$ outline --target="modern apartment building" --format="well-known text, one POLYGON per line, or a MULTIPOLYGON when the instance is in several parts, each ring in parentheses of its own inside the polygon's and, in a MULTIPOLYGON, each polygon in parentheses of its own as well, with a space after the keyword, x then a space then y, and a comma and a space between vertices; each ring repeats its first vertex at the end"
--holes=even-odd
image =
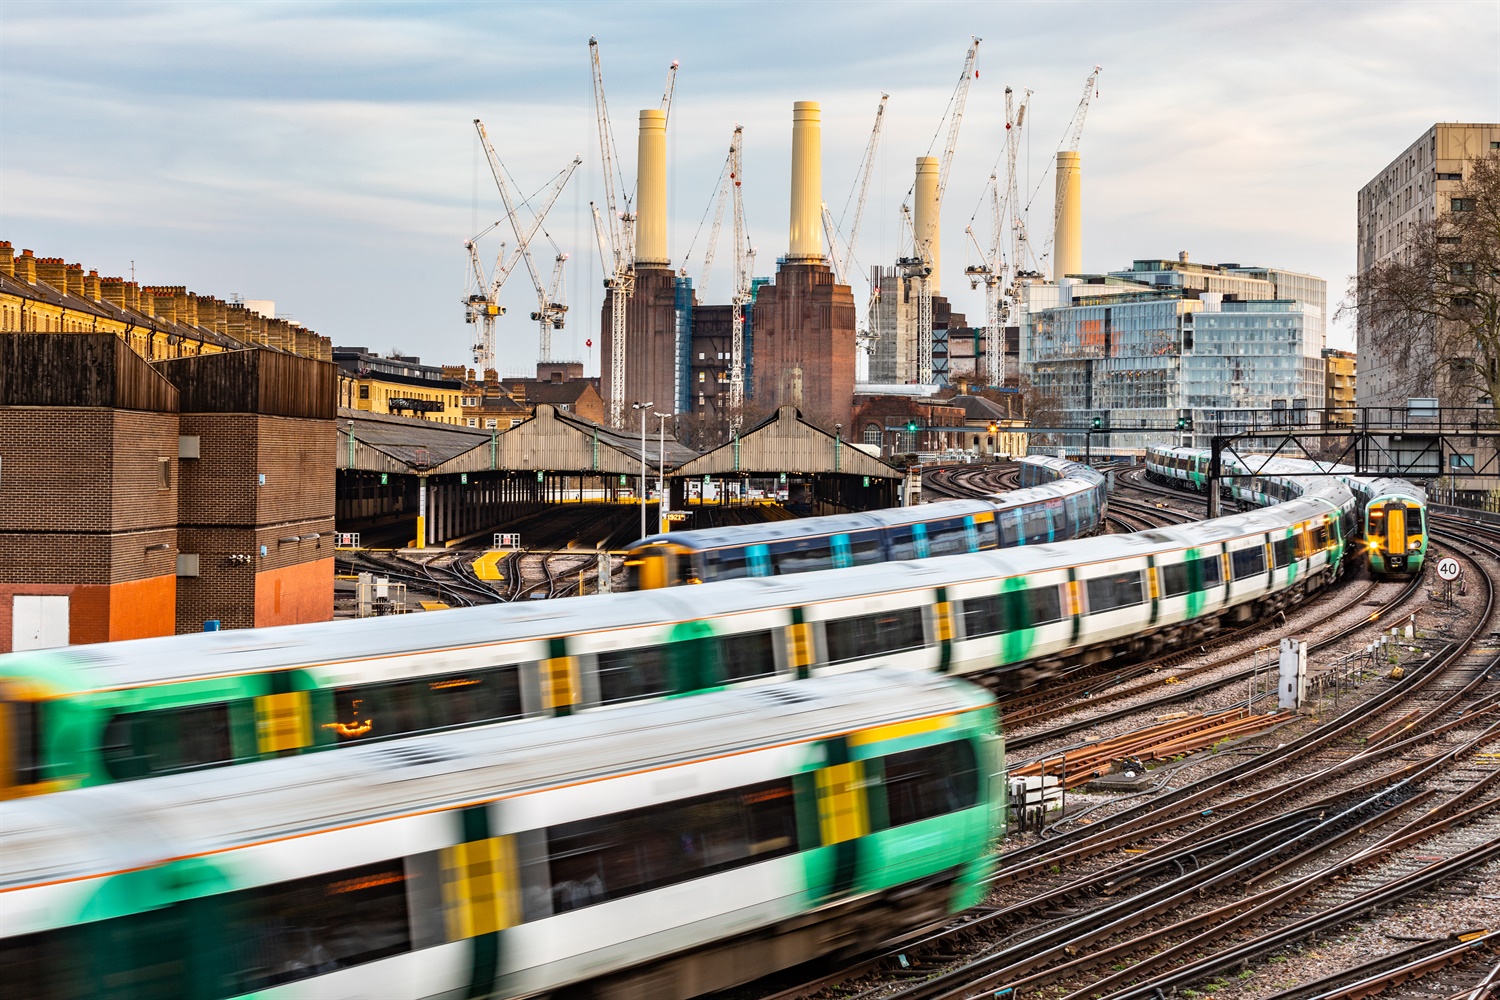
POLYGON ((1319 409, 1324 403, 1326 282, 1313 276, 1280 269, 1233 264, 1207 265, 1190 263, 1184 253, 1177 261, 1137 260, 1129 270, 1029 286, 1022 313, 1021 371, 1037 390, 1051 397, 1065 422, 1083 428, 1097 419, 1109 436, 1095 440, 1095 447, 1132 451, 1170 440, 1179 420, 1190 420, 1198 438, 1205 438, 1216 427, 1235 427, 1244 411, 1272 409, 1319 409))
MULTIPOLYGON (((1438 123, 1431 127, 1360 189, 1357 198, 1357 273, 1400 255, 1408 246, 1416 227, 1452 210, 1454 198, 1472 160, 1500 151, 1500 123, 1438 123)), ((1382 349, 1383 336, 1410 337, 1413 331, 1382 331, 1373 329, 1366 315, 1357 319, 1358 405, 1363 406, 1404 406, 1410 395, 1433 395, 1438 387, 1413 383, 1410 367, 1394 360, 1393 352, 1382 349)), ((1453 400, 1462 406, 1472 401, 1453 400)))

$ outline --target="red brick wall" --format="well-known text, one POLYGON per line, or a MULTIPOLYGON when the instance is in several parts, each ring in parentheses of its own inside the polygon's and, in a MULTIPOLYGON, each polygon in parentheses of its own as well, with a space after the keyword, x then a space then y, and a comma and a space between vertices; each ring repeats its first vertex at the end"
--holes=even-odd
POLYGON ((73 407, 0 407, 0 441, 3 445, 3 468, 0 472, 0 531, 43 532, 102 532, 174 527, 177 522, 177 414, 73 407), (170 487, 161 488, 160 458, 167 458, 170 487))
POLYGON ((331 554, 327 558, 297 564, 257 574, 255 580, 255 625, 259 627, 331 620, 333 613, 334 561, 331 554))
POLYGON ((80 644, 169 635, 175 632, 176 575, 163 575, 109 585, 36 584, 0 584, 0 652, 11 652, 13 596, 18 595, 63 595, 69 597, 69 642, 80 644))
POLYGON ((805 419, 832 433, 836 422, 850 427, 855 376, 855 310, 850 286, 836 284, 827 265, 784 264, 773 283, 760 287, 754 307, 753 342, 754 359, 753 408, 763 412, 792 402, 791 370, 799 366, 802 371, 802 400, 800 408, 805 419))

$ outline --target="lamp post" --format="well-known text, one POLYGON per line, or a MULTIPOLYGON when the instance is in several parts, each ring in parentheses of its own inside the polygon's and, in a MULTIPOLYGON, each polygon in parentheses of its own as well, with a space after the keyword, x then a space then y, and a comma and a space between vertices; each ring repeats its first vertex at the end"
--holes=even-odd
POLYGON ((640 494, 639 498, 640 508, 641 538, 646 537, 646 463, 645 440, 645 423, 647 412, 655 403, 650 401, 633 403, 632 408, 640 412, 640 453, 641 457, 640 494))
POLYGON ((664 436, 665 422, 672 414, 658 413, 653 414, 660 420, 659 430, 658 503, 658 534, 666 531, 666 516, 668 508, 668 494, 665 479, 664 436))

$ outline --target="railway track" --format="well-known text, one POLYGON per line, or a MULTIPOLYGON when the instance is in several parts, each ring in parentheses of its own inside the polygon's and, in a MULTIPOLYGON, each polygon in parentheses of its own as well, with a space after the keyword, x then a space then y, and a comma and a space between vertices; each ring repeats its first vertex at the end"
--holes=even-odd
MULTIPOLYGON (((988 903, 945 927, 900 941, 861 962, 769 995, 937 999, 1015 996, 1039 990, 1074 1000, 1166 995, 1194 987, 1214 992, 1312 935, 1346 934, 1356 922, 1437 894, 1469 895, 1500 863, 1500 691, 1492 690, 1497 658, 1495 577, 1500 576, 1500 536, 1465 523, 1462 536, 1442 535, 1444 545, 1470 562, 1480 593, 1466 615, 1423 641, 1430 655, 1411 659, 1399 680, 1364 680, 1379 691, 1319 724, 1291 724, 1255 756, 1201 755, 1214 774, 1172 787, 1185 771, 1173 766, 1144 802, 1094 806, 1092 818, 1005 853, 988 903)), ((1314 992, 1288 992, 1286 997, 1371 995, 1382 988, 1461 963, 1476 967, 1472 979, 1500 980, 1488 952, 1496 938, 1459 925, 1429 941, 1372 960, 1368 954, 1314 992)), ((1338 631, 1348 639, 1374 615, 1338 631)), ((1411 581, 1401 600, 1417 596, 1422 582, 1411 581)), ((1346 609, 1362 603, 1368 587, 1346 609)))

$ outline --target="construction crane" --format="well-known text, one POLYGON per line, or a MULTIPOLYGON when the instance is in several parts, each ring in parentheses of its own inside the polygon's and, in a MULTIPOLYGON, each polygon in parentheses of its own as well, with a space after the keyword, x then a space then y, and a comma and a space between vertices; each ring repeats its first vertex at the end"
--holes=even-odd
MULTIPOLYGON (((856 265, 855 254, 859 231, 866 203, 869 185, 873 176, 873 167, 878 147, 885 108, 889 95, 882 92, 869 140, 860 165, 860 172, 850 193, 850 201, 854 200, 855 191, 858 190, 858 199, 855 203, 855 211, 844 252, 839 251, 839 228, 835 223, 826 202, 821 205, 822 221, 833 271, 839 284, 849 284, 848 268, 856 265)), ((844 212, 848 212, 849 202, 846 201, 844 212)))
POLYGON ((755 249, 750 243, 746 225, 742 195, 742 128, 737 125, 730 153, 730 164, 735 265, 734 290, 731 299, 731 314, 732 326, 729 389, 729 402, 731 430, 737 433, 742 424, 744 405, 744 313, 751 300, 752 273, 754 266, 755 249))
POLYGON ((721 175, 721 181, 715 204, 714 219, 705 250, 699 289, 706 289, 711 272, 722 227, 722 223, 726 205, 732 201, 732 192, 738 182, 738 171, 736 165, 737 151, 742 137, 743 127, 737 122, 733 131, 732 138, 721 175))
MULTIPOLYGON (((985 291, 984 351, 986 359, 986 377, 989 385, 998 386, 1003 384, 1003 322, 1000 302, 1005 268, 1001 255, 1003 228, 1001 198, 998 177, 991 173, 987 186, 992 210, 990 247, 987 251, 980 246, 971 225, 964 230, 980 254, 981 263, 964 268, 973 290, 983 284, 985 291)), ((1011 92, 1007 87, 1007 99, 1011 92)))
POLYGON ((675 87, 675 80, 679 65, 679 61, 673 60, 669 67, 663 95, 661 101, 661 109, 665 112, 664 120, 669 120, 671 108, 675 87))
MULTIPOLYGON (((925 232, 917 232, 909 207, 902 205, 903 217, 912 228, 914 255, 897 261, 903 274, 918 281, 917 363, 919 384, 931 384, 933 376, 932 351, 933 331, 931 277, 934 262, 932 225, 927 226, 925 232)), ((961 75, 950 102, 948 134, 940 160, 935 199, 931 216, 934 225, 939 213, 954 156, 962 118, 971 82, 977 74, 975 66, 980 38, 975 36, 969 46, 961 75)))
MULTIPOLYGON (((554 317, 560 327, 562 312, 552 309, 559 304, 552 301, 530 254, 530 243, 573 172, 583 160, 578 156, 554 179, 541 207, 529 223, 523 224, 517 203, 513 200, 505 178, 506 172, 489 139, 483 122, 476 118, 474 123, 503 203, 509 223, 517 244, 512 256, 524 260, 539 298, 539 311, 544 315, 539 350, 539 360, 550 361, 550 334, 554 317)), ((486 326, 483 368, 493 367, 494 349, 492 316, 486 326)), ((513 261, 502 269, 497 269, 496 277, 502 285, 514 265, 513 261)), ((476 350, 476 365, 482 364, 479 358, 480 351, 476 350)), ((500 287, 496 284, 493 292, 498 293, 500 287)), ((536 313, 532 319, 540 318, 536 313)))
POLYGON ((482 373, 485 368, 494 368, 494 327, 496 319, 506 311, 497 301, 498 292, 508 274, 505 268, 506 256, 506 244, 502 242, 492 270, 493 277, 486 277, 478 248, 478 240, 505 223, 503 219, 497 221, 464 243, 469 257, 470 268, 467 276, 464 302, 465 308, 465 323, 480 324, 481 328, 472 346, 472 359, 482 373))
POLYGON ((531 320, 539 322, 539 362, 551 361, 551 334, 554 329, 561 330, 565 324, 565 317, 568 307, 563 301, 562 287, 564 278, 564 266, 570 255, 560 252, 555 256, 553 273, 547 287, 537 284, 538 310, 531 312, 531 320))
POLYGON ((1018 206, 1016 170, 1021 131, 1031 91, 1027 92, 1019 108, 1015 107, 1013 89, 1007 86, 1005 92, 1006 145, 1004 154, 1007 162, 1005 183, 1003 190, 997 174, 991 173, 986 190, 991 206, 991 231, 988 251, 980 246, 971 226, 965 229, 982 261, 965 269, 972 288, 985 287, 986 302, 984 347, 986 358, 986 377, 991 385, 1003 385, 1005 376, 1003 331, 1013 316, 1020 292, 1019 278, 1028 249, 1023 218, 1018 206))
MULTIPOLYGON (((606 101, 597 39, 591 36, 589 42, 596 120, 605 191, 606 224, 596 203, 590 203, 611 303, 609 417, 612 427, 623 428, 623 409, 625 390, 626 325, 627 301, 634 289, 634 218, 628 196, 623 203, 623 210, 617 199, 615 182, 617 157, 606 101)), ((668 93, 664 95, 664 103, 668 103, 675 80, 675 66, 669 73, 668 93)), ((623 177, 619 188, 624 190, 623 177)))

